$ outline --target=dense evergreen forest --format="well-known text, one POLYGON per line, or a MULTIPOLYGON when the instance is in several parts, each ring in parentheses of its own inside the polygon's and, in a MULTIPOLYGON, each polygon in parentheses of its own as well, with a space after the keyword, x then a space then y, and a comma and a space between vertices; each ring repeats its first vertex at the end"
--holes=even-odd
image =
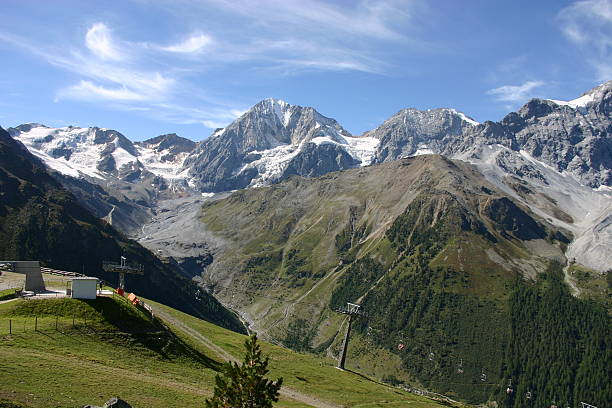
POLYGON ((612 399, 611 365, 612 359, 612 339, 610 335, 610 319, 606 310, 598 303, 577 299, 571 295, 563 282, 563 272, 560 264, 551 264, 547 271, 539 275, 537 285, 527 285, 518 281, 510 298, 511 335, 506 354, 503 377, 513 379, 513 394, 506 394, 505 403, 506 407, 547 408, 552 404, 562 407, 574 407, 586 402, 599 407, 609 406, 612 399))
MULTIPOLYGON (((414 273, 384 281, 364 302, 364 308, 370 312, 370 319, 357 325, 357 329, 367 340, 398 354, 402 359, 405 369, 429 389, 468 400, 474 403, 495 400, 507 407, 520 408, 576 407, 582 400, 601 408, 612 400, 612 385, 610 381, 611 343, 609 314, 599 303, 574 298, 563 283, 562 268, 559 264, 551 264, 547 271, 540 274, 537 282, 527 282, 519 278, 509 290, 510 295, 506 306, 490 300, 479 300, 447 291, 461 280, 462 274, 448 270, 416 267, 414 273)), ((347 289, 337 291, 337 298, 347 289)))
POLYGON ((446 218, 437 224, 431 223, 431 205, 420 203, 418 207, 408 209, 387 232, 387 237, 396 250, 397 258, 388 268, 372 257, 364 257, 353 262, 334 290, 330 304, 332 308, 363 298, 361 302, 370 318, 356 322, 355 332, 368 342, 396 354, 401 358, 404 369, 425 388, 475 403, 493 400, 505 407, 522 408, 577 407, 582 400, 601 408, 612 400, 612 385, 610 381, 611 343, 609 314, 601 304, 572 297, 563 281, 563 265, 553 262, 533 280, 511 273, 499 277, 477 274, 470 270, 462 270, 451 265, 435 266, 434 260, 447 244, 461 236, 473 245, 496 239, 452 201, 446 218), (486 280, 486 290, 476 291, 474 287, 486 280))

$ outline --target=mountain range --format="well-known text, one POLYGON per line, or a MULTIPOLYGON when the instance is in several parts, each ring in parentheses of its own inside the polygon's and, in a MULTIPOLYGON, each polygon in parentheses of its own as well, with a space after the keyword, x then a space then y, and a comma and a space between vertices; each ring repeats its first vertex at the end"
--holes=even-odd
POLYGON ((268 184, 295 174, 309 176, 421 154, 436 153, 456 158, 478 146, 500 144, 517 152, 524 151, 558 171, 570 174, 586 185, 594 188, 612 185, 612 175, 609 160, 612 148, 609 136, 612 83, 608 82, 569 102, 534 98, 519 110, 508 115, 502 121, 479 124, 464 114, 453 109, 435 109, 424 111, 405 108, 389 118, 380 126, 359 136, 353 136, 333 119, 325 117, 312 108, 293 105, 274 99, 263 100, 225 128, 216 130, 210 137, 197 144, 174 134, 160 136, 141 142, 132 143, 120 133, 109 129, 71 127, 56 129, 37 124, 28 124, 9 129, 9 133, 19 139, 50 166, 67 175, 103 179, 113 177, 125 181, 147 180, 158 185, 158 191, 169 188, 179 181, 188 181, 189 185, 201 192, 215 192, 268 184))
POLYGON ((293 105, 274 99, 263 100, 225 128, 216 130, 210 137, 198 143, 171 134, 133 143, 117 131, 98 128, 50 128, 37 124, 27 124, 8 129, 9 133, 45 162, 91 212, 110 221, 122 231, 142 238, 142 227, 156 217, 158 204, 165 199, 224 192, 276 183, 295 175, 313 177, 336 171, 366 166, 423 154, 439 154, 475 164, 490 181, 540 215, 551 218, 557 225, 571 231, 574 236, 569 252, 570 257, 591 268, 601 271, 608 269, 612 261, 604 243, 612 238, 610 195, 612 191, 612 144, 611 133, 612 80, 569 102, 536 98, 498 122, 478 123, 462 113, 449 108, 426 110, 402 109, 377 128, 354 137, 336 121, 322 115, 312 108, 293 105))
POLYGON ((310 107, 300 107, 275 99, 263 100, 226 127, 197 143, 170 134, 135 143, 116 131, 98 128, 49 128, 39 124, 25 124, 7 130, 46 166, 56 184, 101 222, 95 229, 119 228, 173 267, 171 281, 193 281, 249 323, 263 338, 296 349, 337 356, 347 319, 337 311, 348 302, 362 304, 370 318, 357 323, 349 356, 354 368, 378 376, 390 374, 475 402, 493 396, 506 399, 507 406, 524 407, 524 400, 506 396, 502 382, 511 377, 527 390, 537 389, 535 406, 542 406, 560 391, 565 401, 605 401, 611 389, 597 378, 606 378, 596 350, 611 350, 605 335, 609 304, 612 231, 612 80, 571 101, 534 99, 498 122, 479 123, 455 109, 403 109, 372 130, 356 136, 310 107), (553 346, 537 333, 541 326, 552 332, 572 332, 553 346), (552 360, 559 375, 551 379, 545 365, 552 360))

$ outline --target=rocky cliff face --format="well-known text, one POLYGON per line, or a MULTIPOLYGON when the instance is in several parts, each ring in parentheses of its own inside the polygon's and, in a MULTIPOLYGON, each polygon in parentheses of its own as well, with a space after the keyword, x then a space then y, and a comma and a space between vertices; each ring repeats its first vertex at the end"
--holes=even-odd
POLYGON ((567 250, 579 263, 603 272, 609 268, 612 256, 599 244, 612 234, 612 227, 608 221, 612 210, 612 140, 610 136, 612 132, 612 80, 591 90, 571 101, 533 99, 516 112, 511 113, 499 122, 470 123, 468 118, 460 118, 461 114, 445 109, 426 111, 404 110, 393 116, 378 128, 365 134, 382 140, 376 152, 376 161, 388 161, 403 157, 428 153, 436 153, 475 164, 490 181, 528 207, 551 220, 557 225, 573 232, 574 239, 567 250))
POLYGON ((561 227, 571 230, 580 246, 568 248, 581 262, 602 271, 611 258, 596 242, 612 233, 608 220, 612 173, 611 105, 612 81, 593 89, 573 101, 534 99, 500 121, 479 124, 455 109, 401 110, 377 128, 358 137, 352 136, 333 119, 325 117, 312 108, 293 105, 272 98, 262 101, 225 128, 216 130, 211 137, 197 144, 172 134, 161 136, 134 144, 116 131, 97 128, 82 129, 73 127, 54 129, 36 124, 22 125, 10 130, 12 135, 21 141, 51 168, 63 174, 63 182, 95 215, 112 220, 125 232, 138 231, 143 222, 151 218, 151 207, 155 207, 157 200, 200 192, 220 192, 273 184, 294 175, 318 176, 331 172, 425 154, 439 154, 476 164, 491 182, 533 210, 550 218, 561 227), (538 192, 529 195, 524 190, 538 192))
MULTIPOLYGON (((184 159, 185 155, 191 153, 196 147, 196 142, 179 136, 174 133, 159 136, 140 142, 136 142, 133 144, 140 147, 144 150, 149 149, 159 155, 159 162, 176 164, 180 162, 179 159, 184 159)), ((142 157, 145 154, 141 154, 142 157)))
MULTIPOLYGON (((348 302, 362 304, 369 316, 368 321, 355 323, 356 338, 351 358, 354 362, 378 346, 404 358, 409 371, 440 382, 462 382, 452 379, 457 361, 451 360, 459 355, 475 369, 498 374, 508 317, 504 311, 509 289, 520 275, 529 280, 542 271, 549 260, 565 261, 561 247, 569 241, 564 232, 533 213, 485 179, 474 166, 437 155, 424 155, 329 174, 316 178, 294 177, 272 186, 237 191, 222 200, 204 202, 201 214, 202 235, 213 235, 220 244, 203 277, 217 296, 240 311, 260 336, 295 348, 337 355, 346 325, 345 317, 334 312, 348 302), (426 355, 432 352, 449 357, 439 365, 451 367, 447 376, 428 370, 426 355), (398 350, 398 342, 409 345, 405 351, 398 350), (433 345, 439 340, 445 349, 433 345)), ((360 361, 360 369, 370 370, 377 355, 370 362, 360 361)))
POLYGON ((570 174, 584 184, 594 188, 612 185, 612 80, 589 91, 582 96, 570 102, 540 99, 533 99, 516 112, 511 113, 498 123, 487 122, 482 126, 472 129, 464 135, 463 139, 452 142, 442 153, 452 155, 471 150, 476 146, 500 144, 518 152, 523 151, 538 160, 552 167, 559 172, 570 174))
POLYGON ((43 160, 48 167, 68 176, 82 178, 105 180, 115 179, 130 182, 134 182, 145 178, 158 177, 166 181, 178 178, 177 170, 185 158, 195 147, 195 142, 180 137, 175 134, 162 135, 142 142, 132 142, 122 134, 114 130, 95 127, 83 128, 70 126, 63 128, 51 128, 40 124, 30 123, 7 129, 11 136, 21 141, 34 154, 43 160))
POLYGON ((533 99, 516 112, 511 113, 499 122, 489 122, 479 125, 464 115, 451 109, 439 109, 424 111, 405 109, 390 118, 377 128, 364 134, 381 140, 376 153, 376 162, 382 162, 424 153, 435 153, 453 157, 463 157, 466 153, 487 145, 500 144, 516 152, 523 151, 561 173, 566 172, 590 187, 612 186, 612 118, 612 80, 587 92, 576 100, 564 101, 533 99))
POLYGON ((445 108, 422 111, 415 109, 403 109, 388 119, 379 127, 363 134, 367 137, 372 137, 380 140, 375 156, 375 162, 378 163, 421 154, 441 153, 450 140, 460 139, 465 132, 479 124, 464 114, 452 109, 445 108))
POLYGON ((227 127, 217 131, 209 138, 202 142, 191 156, 185 161, 184 169, 188 170, 192 182, 202 191, 220 192, 265 184, 279 181, 292 174, 309 175, 318 175, 329 171, 340 170, 362 164, 358 153, 353 153, 347 148, 342 149, 334 146, 350 146, 353 137, 335 121, 322 115, 312 108, 293 105, 274 99, 267 99, 258 103, 250 110, 227 127))

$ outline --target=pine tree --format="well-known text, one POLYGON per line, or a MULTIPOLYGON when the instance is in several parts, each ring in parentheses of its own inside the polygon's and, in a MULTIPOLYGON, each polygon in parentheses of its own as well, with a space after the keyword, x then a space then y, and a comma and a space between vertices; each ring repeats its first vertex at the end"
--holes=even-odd
POLYGON ((274 382, 263 377, 268 373, 268 357, 262 360, 261 350, 257 342, 257 338, 254 333, 245 343, 246 353, 242 364, 227 362, 221 367, 221 375, 216 376, 216 384, 213 397, 205 401, 205 408, 271 408, 273 403, 278 401, 278 397, 282 382, 282 377, 274 382))

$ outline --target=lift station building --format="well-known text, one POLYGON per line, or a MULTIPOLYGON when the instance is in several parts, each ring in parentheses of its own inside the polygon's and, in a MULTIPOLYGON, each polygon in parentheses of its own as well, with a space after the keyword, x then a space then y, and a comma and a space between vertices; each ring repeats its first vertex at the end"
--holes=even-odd
POLYGON ((96 299, 98 278, 94 277, 76 277, 72 279, 72 284, 71 297, 77 299, 96 299))

